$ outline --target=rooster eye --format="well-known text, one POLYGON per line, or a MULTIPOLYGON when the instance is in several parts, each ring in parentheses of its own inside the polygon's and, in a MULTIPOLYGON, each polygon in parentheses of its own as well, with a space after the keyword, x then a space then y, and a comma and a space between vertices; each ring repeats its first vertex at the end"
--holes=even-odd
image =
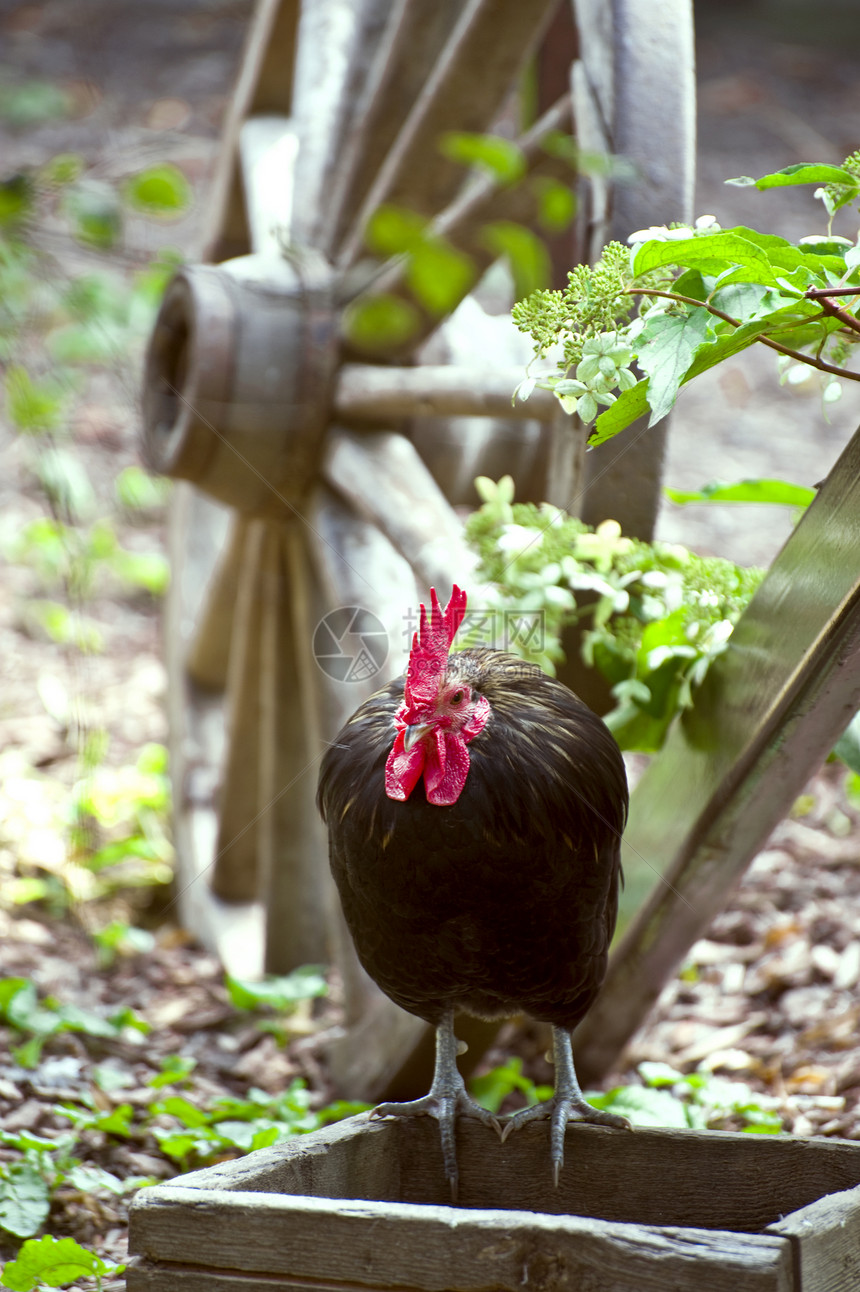
POLYGON ((452 697, 451 702, 452 704, 457 705, 461 703, 464 697, 464 692, 461 688, 460 690, 456 691, 452 697))

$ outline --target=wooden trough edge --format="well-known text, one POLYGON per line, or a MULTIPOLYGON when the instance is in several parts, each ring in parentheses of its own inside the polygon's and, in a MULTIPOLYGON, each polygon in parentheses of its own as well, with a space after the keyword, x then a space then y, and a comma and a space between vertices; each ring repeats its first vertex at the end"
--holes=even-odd
POLYGON ((487 1128, 462 1121, 459 1130, 463 1191, 473 1197, 519 1197, 517 1210, 485 1205, 454 1207, 435 1200, 445 1196, 435 1123, 428 1119, 372 1121, 365 1115, 140 1192, 131 1206, 129 1292, 270 1292, 270 1288, 411 1289, 415 1292, 519 1292, 527 1282, 540 1288, 609 1288, 616 1292, 764 1292, 853 1292, 860 1284, 860 1145, 849 1142, 711 1132, 638 1129, 630 1133, 583 1125, 569 1128, 563 1184, 556 1195, 549 1181, 546 1126, 527 1126, 503 1146, 487 1128), (629 1195, 632 1215, 651 1207, 682 1216, 697 1210, 705 1225, 643 1223, 621 1218, 629 1195), (549 1212, 569 1210, 575 1194, 604 1206, 610 1218, 549 1212), (398 1201, 416 1190, 431 1202, 398 1201), (717 1224, 723 1218, 744 1226, 750 1233, 717 1224))

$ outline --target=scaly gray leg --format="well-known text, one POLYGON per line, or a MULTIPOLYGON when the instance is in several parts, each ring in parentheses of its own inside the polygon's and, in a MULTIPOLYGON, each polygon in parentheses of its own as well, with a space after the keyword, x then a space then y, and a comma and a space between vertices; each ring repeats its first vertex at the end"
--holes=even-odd
POLYGON ((427 1115, 435 1117, 439 1123, 445 1174, 451 1186, 452 1201, 456 1202, 458 1194, 458 1174, 455 1133, 457 1115, 469 1116, 491 1127, 501 1136, 501 1126, 497 1119, 468 1095, 463 1078, 457 1067, 458 1042, 453 1030, 453 1011, 447 1011, 436 1030, 436 1048, 434 1074, 430 1091, 424 1098, 407 1102, 381 1104, 371 1112, 373 1117, 427 1115))
POLYGON ((565 1029, 553 1026, 553 1056, 555 1068, 555 1091, 550 1100, 521 1110, 511 1115, 503 1124, 501 1139, 506 1140, 512 1131, 534 1120, 549 1119, 551 1124, 550 1137, 554 1183, 558 1185, 560 1172, 564 1159, 564 1140, 568 1120, 575 1120, 622 1129, 630 1129, 630 1124, 625 1117, 593 1108, 584 1098, 576 1076, 573 1060, 570 1033, 565 1029))

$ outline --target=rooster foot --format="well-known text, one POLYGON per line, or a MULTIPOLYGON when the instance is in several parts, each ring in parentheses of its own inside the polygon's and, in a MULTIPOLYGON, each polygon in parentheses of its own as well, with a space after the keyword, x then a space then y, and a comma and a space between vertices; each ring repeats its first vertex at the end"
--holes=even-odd
POLYGON ((459 1177, 456 1152, 456 1120, 458 1116, 470 1117, 492 1128, 502 1138, 502 1128, 496 1117, 471 1098, 466 1090, 463 1078, 456 1065, 457 1042, 453 1032, 453 1016, 447 1013, 437 1029, 436 1044, 436 1060, 433 1081, 429 1093, 422 1098, 407 1102, 379 1104, 371 1113, 373 1118, 430 1115, 439 1122, 445 1176, 449 1183, 453 1203, 457 1202, 459 1177))
POLYGON ((505 1120, 501 1133, 503 1143, 513 1131, 534 1120, 550 1120, 550 1148, 554 1182, 557 1188, 564 1159, 564 1144, 567 1125, 572 1120, 621 1129, 632 1129, 627 1119, 619 1115, 594 1108, 583 1096, 575 1073, 569 1032, 561 1028, 553 1027, 553 1049, 556 1072, 556 1090, 551 1100, 518 1111, 505 1120))

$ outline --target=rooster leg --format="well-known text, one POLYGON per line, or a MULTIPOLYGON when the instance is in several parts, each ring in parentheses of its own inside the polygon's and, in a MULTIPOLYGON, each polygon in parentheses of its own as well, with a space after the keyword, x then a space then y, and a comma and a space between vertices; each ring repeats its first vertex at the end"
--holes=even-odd
POLYGON ((631 1129, 627 1119, 616 1114, 596 1109, 584 1098, 575 1072, 570 1033, 564 1028, 553 1026, 553 1056, 555 1068, 555 1089, 553 1097, 547 1101, 521 1110, 505 1120, 501 1139, 506 1140, 512 1131, 533 1120, 550 1119, 550 1142, 554 1181, 557 1187, 564 1158, 564 1141, 568 1120, 582 1121, 622 1129, 631 1129))
POLYGON ((436 1030, 436 1049, 434 1075, 430 1091, 425 1097, 413 1101, 398 1103, 383 1103, 372 1111, 373 1117, 428 1115, 435 1117, 439 1121, 445 1174, 451 1186, 452 1200, 457 1202, 458 1178, 455 1138, 456 1116, 469 1116, 492 1128, 501 1136, 501 1127, 497 1119, 468 1095, 463 1078, 457 1066, 458 1042, 453 1029, 453 1010, 445 1013, 436 1030))

